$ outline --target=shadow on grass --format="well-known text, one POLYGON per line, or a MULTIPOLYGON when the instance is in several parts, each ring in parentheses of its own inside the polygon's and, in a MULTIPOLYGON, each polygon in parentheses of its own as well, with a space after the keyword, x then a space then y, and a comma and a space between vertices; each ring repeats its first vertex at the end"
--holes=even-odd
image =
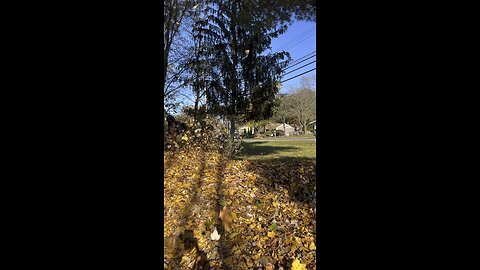
POLYGON ((260 176, 256 183, 265 187, 273 192, 279 190, 279 187, 287 188, 289 197, 293 201, 300 202, 311 208, 316 208, 316 162, 314 158, 294 157, 281 157, 279 158, 274 158, 258 160, 251 160, 250 163, 249 170, 253 171, 260 176))
POLYGON ((264 156, 271 155, 282 154, 288 151, 296 150, 300 149, 299 147, 289 146, 272 146, 268 145, 268 142, 264 141, 260 141, 256 142, 247 142, 249 143, 243 142, 242 145, 243 149, 240 154, 238 158, 245 158, 247 159, 253 156, 266 155, 264 156))

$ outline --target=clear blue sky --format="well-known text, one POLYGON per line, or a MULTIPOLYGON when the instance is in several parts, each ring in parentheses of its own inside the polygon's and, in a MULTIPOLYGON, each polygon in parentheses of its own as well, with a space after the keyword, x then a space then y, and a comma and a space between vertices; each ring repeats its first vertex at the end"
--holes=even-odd
MULTIPOLYGON (((289 52, 292 58, 292 62, 306 55, 312 56, 316 54, 309 54, 316 50, 316 23, 314 22, 295 21, 292 25, 290 25, 287 31, 272 41, 272 51, 281 50, 289 52)), ((286 73, 299 68, 301 68, 282 77, 282 81, 307 71, 316 67, 316 62, 312 63, 302 68, 301 67, 317 59, 313 57, 305 61, 294 66, 286 71, 286 73)), ((288 87, 299 85, 301 76, 312 76, 316 74, 316 70, 315 70, 283 83, 280 92, 285 93, 290 88, 288 87)))

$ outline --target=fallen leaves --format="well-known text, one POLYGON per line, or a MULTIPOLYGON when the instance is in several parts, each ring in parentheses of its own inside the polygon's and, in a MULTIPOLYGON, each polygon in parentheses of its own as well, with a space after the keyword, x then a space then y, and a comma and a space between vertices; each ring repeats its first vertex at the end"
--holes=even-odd
POLYGON ((274 265, 282 266, 289 265, 293 258, 300 258, 293 261, 292 266, 293 270, 313 269, 316 261, 315 230, 315 202, 312 192, 316 189, 315 174, 312 164, 306 163, 259 163, 242 160, 230 160, 217 151, 203 152, 199 149, 192 148, 188 151, 166 152, 164 156, 165 167, 164 176, 164 224, 166 269, 191 269, 196 265, 201 252, 209 264, 210 269, 275 269, 274 265), (188 244, 177 236, 188 229, 194 232, 188 244), (178 265, 173 264, 178 259, 178 265))
POLYGON ((292 270, 306 270, 306 264, 301 264, 299 260, 297 259, 295 259, 292 263, 292 270))
POLYGON ((222 224, 226 232, 227 230, 227 233, 230 229, 231 218, 230 217, 227 206, 224 206, 222 210, 221 210, 219 214, 219 218, 222 220, 222 224))
POLYGON ((276 223, 272 223, 269 227, 270 230, 272 231, 276 231, 278 229, 278 225, 276 223))

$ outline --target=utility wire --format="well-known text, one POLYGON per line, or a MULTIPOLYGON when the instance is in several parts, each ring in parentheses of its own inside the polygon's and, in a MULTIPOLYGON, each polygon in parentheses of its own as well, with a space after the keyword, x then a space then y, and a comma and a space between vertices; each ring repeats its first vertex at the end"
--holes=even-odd
POLYGON ((279 51, 286 46, 287 46, 295 42, 301 38, 302 38, 306 35, 312 32, 316 27, 317 26, 313 26, 313 27, 288 42, 283 44, 277 49, 272 53, 274 53, 279 51))
POLYGON ((287 46, 293 43, 307 35, 310 34, 315 26, 313 28, 308 30, 300 35, 289 41, 281 45, 274 51, 277 52, 281 50, 287 46))
POLYGON ((314 55, 309 57, 299 62, 289 66, 284 69, 287 70, 294 66, 295 66, 301 63, 306 61, 311 58, 316 56, 316 54, 314 55))
POLYGON ((299 61, 308 56, 315 53, 316 51, 316 50, 304 56, 300 57, 300 58, 295 60, 291 63, 288 64, 291 65, 298 63, 298 61, 299 61))
POLYGON ((280 49, 285 47, 297 41, 307 35, 314 31, 314 30, 316 26, 313 26, 313 27, 309 29, 293 39, 281 45, 276 51, 279 51, 280 49))
POLYGON ((305 65, 293 70, 283 74, 284 75, 286 75, 302 68, 315 62, 317 62, 315 61, 317 60, 313 61, 305 65))
POLYGON ((300 44, 304 41, 314 36, 316 34, 314 33, 310 34, 312 35, 307 36, 303 39, 296 42, 297 43, 290 44, 290 45, 280 49, 277 51, 276 52, 282 51, 286 51, 298 45, 299 44, 300 44))
POLYGON ((279 83, 283 83, 290 80, 302 75, 303 75, 316 69, 317 68, 314 68, 310 70, 295 76, 287 79, 279 83))
POLYGON ((310 35, 301 40, 300 40, 297 42, 283 49, 284 50, 290 49, 298 45, 299 44, 300 44, 304 41, 315 35, 315 33, 314 33, 310 35))

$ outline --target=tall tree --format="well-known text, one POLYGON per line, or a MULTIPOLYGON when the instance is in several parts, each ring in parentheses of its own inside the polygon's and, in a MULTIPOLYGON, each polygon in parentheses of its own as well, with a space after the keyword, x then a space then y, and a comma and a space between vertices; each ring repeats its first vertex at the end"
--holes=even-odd
POLYGON ((172 100, 178 89, 184 86, 182 80, 184 79, 182 76, 186 69, 183 64, 186 53, 189 50, 188 37, 182 34, 182 28, 185 29, 185 22, 192 17, 197 6, 193 0, 164 0, 164 15, 163 58, 163 73, 161 77, 161 84, 163 88, 164 98, 165 101, 172 100))
POLYGON ((312 21, 316 22, 316 0, 282 0, 278 1, 277 5, 284 9, 289 10, 292 12, 297 20, 312 21))
POLYGON ((274 98, 279 89, 279 81, 283 70, 289 61, 289 53, 283 52, 268 55, 264 53, 270 46, 272 39, 285 32, 291 19, 291 13, 276 7, 274 1, 215 0, 204 7, 204 19, 199 19, 194 30, 196 40, 203 45, 201 55, 211 68, 208 72, 208 79, 204 79, 207 96, 207 103, 210 112, 225 115, 230 121, 230 134, 235 132, 235 122, 242 120, 259 120, 271 116, 274 98))
POLYGON ((316 119, 316 93, 312 79, 306 77, 302 77, 301 84, 292 90, 294 91, 289 94, 277 99, 276 115, 287 118, 287 117, 297 124, 301 126, 304 133, 307 129, 307 124, 316 119))
MULTIPOLYGON (((165 105, 179 106, 178 99, 175 104, 177 96, 181 95, 199 106, 200 96, 204 96, 208 85, 212 82, 202 68, 195 67, 197 73, 202 73, 203 80, 199 80, 200 75, 192 76, 187 58, 196 53, 191 36, 193 27, 191 22, 204 15, 208 16, 217 14, 208 14, 201 8, 206 6, 221 7, 235 4, 235 1, 183 0, 164 0, 164 67, 161 79, 164 92, 165 105), (193 98, 190 93, 186 92, 189 88, 193 93, 193 98)), ((242 17, 253 18, 252 25, 256 24, 258 20, 263 21, 270 26, 274 24, 281 28, 295 16, 295 19, 315 21, 316 2, 311 0, 264 0, 260 1, 256 0, 239 0, 236 7, 239 17, 235 22, 238 35, 242 30, 242 17), (257 13, 252 16, 252 10, 257 13)), ((257 89, 253 100, 257 102, 250 107, 261 112, 267 112, 273 104, 265 101, 271 99, 271 95, 264 95, 262 90, 257 89)), ((247 73, 243 75, 239 71, 237 76, 251 76, 247 73)), ((257 115, 257 112, 250 112, 250 116, 257 115)), ((240 88, 245 87, 242 80, 240 88)), ((275 88, 270 84, 271 91, 275 88)), ((263 88, 269 87, 267 83, 263 88)))
POLYGON ((288 123, 293 123, 295 119, 294 118, 294 113, 291 112, 291 105, 289 101, 289 97, 285 94, 278 94, 276 97, 275 102, 275 106, 273 109, 273 120, 277 121, 283 124, 284 129, 285 131, 285 124, 288 123))

